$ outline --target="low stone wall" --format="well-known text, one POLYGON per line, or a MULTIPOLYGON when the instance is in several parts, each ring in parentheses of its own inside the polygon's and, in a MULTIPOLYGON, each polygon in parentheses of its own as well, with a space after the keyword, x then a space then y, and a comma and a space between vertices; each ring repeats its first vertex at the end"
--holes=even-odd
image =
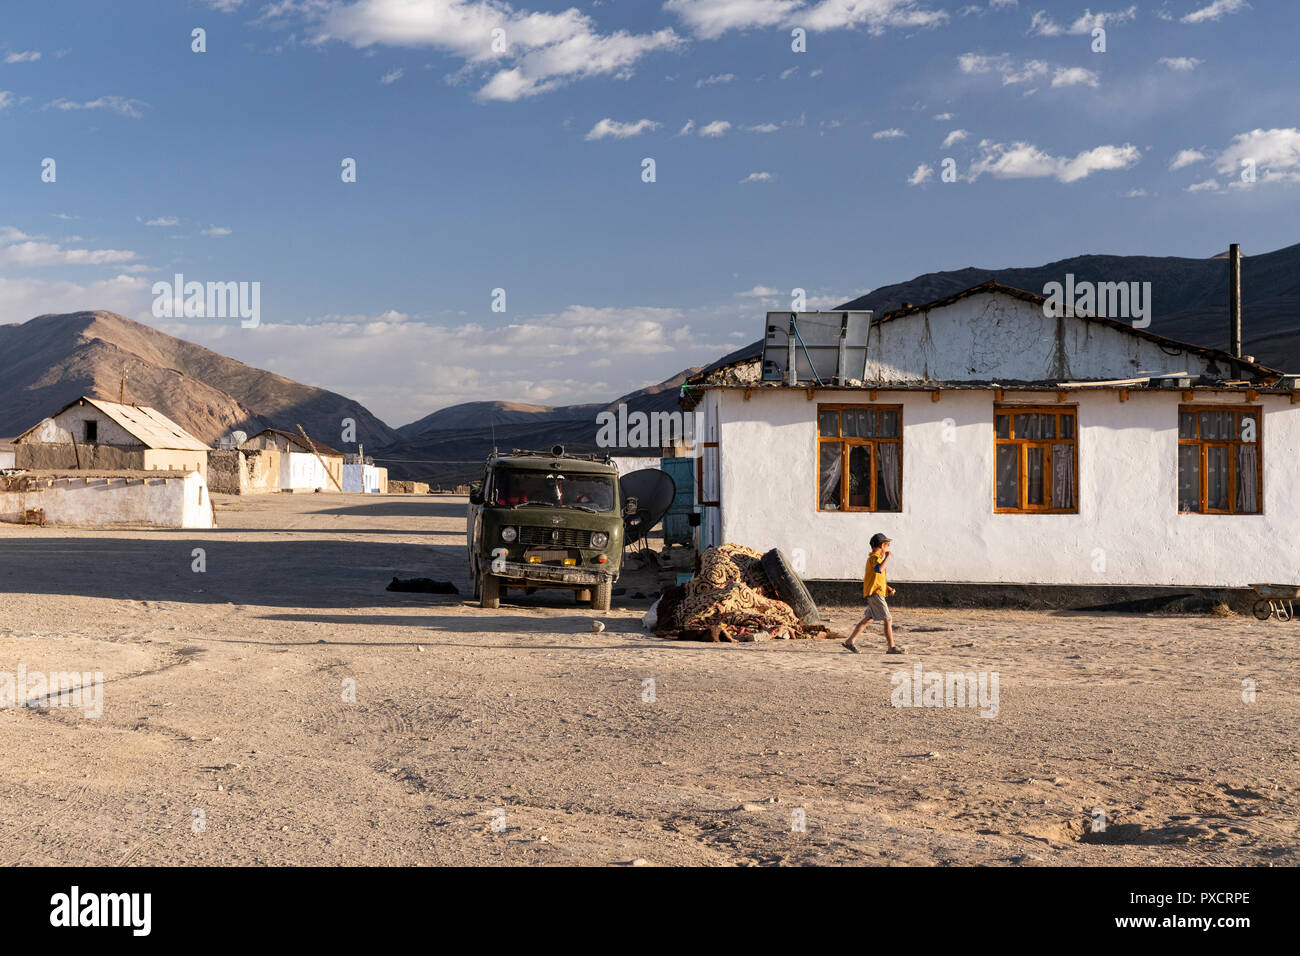
POLYGON ((388 483, 388 494, 429 494, 429 484, 422 482, 390 480, 388 483))
POLYGON ((35 471, 78 470, 145 470, 145 447, 141 445, 134 447, 94 444, 21 442, 15 445, 15 467, 35 471))
POLYGON ((219 449, 208 452, 207 461, 209 489, 214 493, 233 494, 260 494, 279 491, 278 450, 261 450, 245 451, 237 449, 219 449))

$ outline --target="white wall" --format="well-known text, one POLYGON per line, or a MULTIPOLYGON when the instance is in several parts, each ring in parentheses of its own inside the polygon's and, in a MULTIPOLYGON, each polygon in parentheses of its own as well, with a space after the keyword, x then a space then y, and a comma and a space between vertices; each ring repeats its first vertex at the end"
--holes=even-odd
POLYGON ((358 464, 354 465, 344 464, 342 468, 342 478, 341 483, 343 492, 366 493, 380 493, 379 469, 375 466, 358 464))
POLYGON ((327 471, 318 457, 310 453, 290 451, 282 456, 281 487, 286 490, 301 490, 324 489, 332 486, 327 471))
POLYGON ((14 468, 16 455, 14 451, 10 450, 0 450, 0 469, 14 468))
MULTIPOLYGON (((742 389, 709 390, 721 403, 722 540, 764 549, 803 550, 807 579, 860 579, 870 536, 880 530, 894 538, 893 580, 1074 584, 1232 586, 1268 581, 1300 584, 1300 407, 1284 396, 1262 396, 1263 514, 1236 516, 1177 513, 1177 412, 1181 392, 1133 390, 1125 403, 1115 391, 1071 392, 1067 403, 1078 406, 1079 513, 1066 515, 994 514, 993 391, 944 391, 936 404, 928 392, 878 391, 877 403, 903 404, 903 511, 899 513, 819 513, 816 509, 816 410, 819 403, 869 403, 867 391, 818 391, 812 402, 801 389, 755 389, 747 402, 742 389), (946 419, 950 419, 952 441, 944 441, 946 419)), ((1006 390, 1005 401, 1055 405, 1055 394, 1006 390)), ((1196 393, 1195 403, 1245 404, 1243 394, 1196 393)))
MULTIPOLYGON (((934 381, 1029 382, 1033 381, 1110 380, 1152 374, 1187 372, 1200 375, 1208 366, 1207 360, 1193 353, 1168 354, 1151 340, 1078 317, 1050 318, 1044 315, 1042 307, 1002 293, 973 295, 942 307, 882 322, 872 330, 865 381, 893 382, 934 381)), ((1147 331, 1160 333, 1159 320, 1154 320, 1147 331)))
MULTIPOLYGON (((127 478, 98 476, 51 479, 48 487, 43 478, 31 491, 6 490, 0 484, 0 521, 22 522, 24 509, 45 509, 47 524, 87 527, 105 527, 122 525, 169 528, 209 528, 213 526, 213 511, 202 475, 192 472, 180 477, 127 478)), ((12 486, 18 479, 9 479, 12 486)))

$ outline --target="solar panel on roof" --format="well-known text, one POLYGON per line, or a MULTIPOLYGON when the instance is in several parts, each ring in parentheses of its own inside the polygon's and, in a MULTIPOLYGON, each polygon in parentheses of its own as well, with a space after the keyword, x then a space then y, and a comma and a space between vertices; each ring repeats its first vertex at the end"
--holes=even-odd
POLYGON ((865 374, 869 331, 873 313, 869 311, 795 312, 767 312, 765 328, 762 381, 783 381, 792 385, 803 383, 842 384, 850 380, 862 380, 865 374))

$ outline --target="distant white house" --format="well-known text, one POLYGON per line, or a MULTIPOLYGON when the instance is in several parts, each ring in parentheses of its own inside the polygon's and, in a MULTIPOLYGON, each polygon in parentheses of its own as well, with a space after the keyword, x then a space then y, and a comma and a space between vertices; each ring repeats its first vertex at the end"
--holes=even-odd
POLYGON ((280 491, 337 491, 342 489, 344 453, 314 439, 308 443, 300 435, 270 427, 249 438, 240 445, 240 450, 246 451, 274 449, 280 451, 280 491))
POLYGON ((701 544, 735 543, 787 551, 810 580, 860 580, 871 534, 882 531, 895 540, 891 578, 901 581, 1226 587, 1270 580, 1300 584, 1300 398, 1296 378, 1220 350, 1176 342, 1115 319, 1045 315, 1043 296, 987 283, 926 305, 900 309, 871 320, 862 377, 822 385, 763 381, 761 357, 709 369, 687 382, 683 406, 704 413, 696 503, 702 513, 701 544))

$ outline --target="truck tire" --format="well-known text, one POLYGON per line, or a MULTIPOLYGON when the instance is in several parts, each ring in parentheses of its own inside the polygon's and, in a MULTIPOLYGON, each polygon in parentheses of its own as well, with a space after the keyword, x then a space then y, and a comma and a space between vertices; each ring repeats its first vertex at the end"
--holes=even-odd
POLYGON ((773 549, 762 555, 761 564, 781 600, 788 604, 802 623, 811 625, 819 622, 819 613, 816 605, 808 591, 783 554, 779 549, 773 549))
POLYGON ((598 611, 608 611, 611 605, 612 589, 613 581, 607 578, 593 589, 593 595, 591 603, 591 609, 598 611))
POLYGON ((486 609, 497 609, 500 605, 500 579, 489 573, 482 573, 479 585, 480 593, 480 607, 486 609))

